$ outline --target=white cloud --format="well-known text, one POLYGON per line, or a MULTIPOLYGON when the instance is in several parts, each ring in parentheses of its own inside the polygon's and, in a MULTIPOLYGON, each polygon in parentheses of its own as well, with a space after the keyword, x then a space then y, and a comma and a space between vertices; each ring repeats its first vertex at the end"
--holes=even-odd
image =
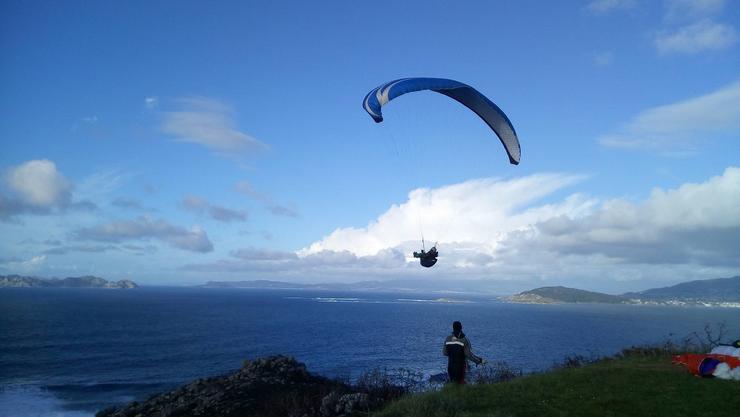
POLYGON ((224 278, 249 276, 253 279, 274 279, 301 282, 344 282, 408 278, 451 283, 483 279, 469 287, 497 288, 501 291, 516 291, 543 285, 565 285, 616 293, 672 284, 693 279, 725 277, 740 274, 740 259, 736 254, 740 241, 740 167, 729 167, 723 174, 699 183, 686 183, 674 189, 654 189, 644 201, 617 199, 598 201, 575 193, 546 204, 538 201, 580 181, 584 177, 561 174, 543 174, 508 180, 480 179, 434 189, 413 190, 406 202, 392 207, 364 228, 341 228, 297 253, 248 248, 232 252, 230 258, 206 264, 187 265, 183 271, 204 271, 224 278), (423 269, 409 255, 419 249, 417 219, 420 209, 425 212, 425 234, 439 238, 440 259, 433 269, 423 269))
POLYGON ((411 192, 407 202, 394 206, 364 228, 340 228, 321 240, 313 243, 299 252, 302 256, 328 250, 335 251, 348 250, 359 256, 373 255, 383 249, 396 247, 411 241, 416 243, 420 238, 420 225, 427 239, 451 242, 486 242, 493 246, 503 234, 541 219, 565 213, 584 213, 594 202, 575 195, 561 203, 528 207, 537 200, 581 180, 581 176, 557 174, 542 174, 505 181, 494 179, 478 179, 436 189, 418 189, 411 192))
POLYGON ((180 141, 198 144, 207 148, 219 154, 229 156, 244 156, 268 148, 265 144, 250 136, 238 130, 235 126, 232 109, 224 104, 214 100, 201 97, 195 97, 176 100, 182 109, 166 112, 161 127, 162 131, 175 137, 180 141))
POLYGON ((31 160, 17 167, 11 168, 7 174, 6 181, 8 185, 19 197, 22 202, 28 205, 40 208, 47 208, 55 206, 62 206, 68 204, 71 199, 72 184, 56 169, 56 165, 51 160, 31 160))
POLYGON ((672 152, 689 152, 695 143, 711 139, 712 135, 731 133, 740 133, 740 82, 736 82, 709 94, 667 105, 657 107, 643 111, 625 125, 621 132, 601 137, 599 141, 603 146, 627 149, 672 152))
POLYGON ((92 227, 79 229, 75 233, 78 239, 106 242, 120 242, 132 240, 143 240, 154 239, 163 241, 174 247, 185 250, 197 252, 209 252, 213 250, 213 246, 205 231, 197 226, 187 229, 173 225, 162 219, 153 219, 147 216, 143 216, 133 220, 115 221, 92 227))
POLYGON ((738 40, 738 36, 736 30, 731 26, 724 24, 715 22, 709 19, 704 19, 683 27, 673 32, 665 32, 658 35, 655 39, 655 45, 659 53, 663 54, 678 53, 694 54, 705 51, 725 49, 735 44, 738 40))
POLYGON ((700 183, 688 183, 672 190, 654 189, 646 201, 638 203, 617 199, 606 201, 591 214, 578 218, 567 216, 554 217, 532 225, 526 231, 510 234, 502 245, 501 254, 527 252, 533 257, 546 253, 562 256, 599 257, 604 261, 611 262, 614 270, 620 269, 622 264, 631 267, 648 264, 659 265, 695 265, 699 269, 706 267, 729 267, 740 268, 740 259, 736 256, 740 243, 740 168, 730 167, 721 175, 700 183))
POLYGON ((596 14, 606 14, 618 10, 623 10, 632 8, 635 4, 635 0, 594 0, 589 2, 585 9, 589 12, 596 14))

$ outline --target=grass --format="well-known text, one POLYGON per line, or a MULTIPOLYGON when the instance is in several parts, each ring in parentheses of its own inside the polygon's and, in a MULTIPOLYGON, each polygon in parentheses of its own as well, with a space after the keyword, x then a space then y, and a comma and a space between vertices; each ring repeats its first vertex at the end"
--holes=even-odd
POLYGON ((671 365, 671 356, 665 352, 639 352, 626 352, 618 357, 601 360, 581 366, 566 366, 546 373, 531 375, 500 383, 462 386, 448 385, 439 391, 408 395, 372 415, 378 417, 406 416, 449 417, 560 416, 665 416, 669 417, 694 416, 738 417, 740 408, 740 382, 698 378, 691 375, 682 367, 671 365))

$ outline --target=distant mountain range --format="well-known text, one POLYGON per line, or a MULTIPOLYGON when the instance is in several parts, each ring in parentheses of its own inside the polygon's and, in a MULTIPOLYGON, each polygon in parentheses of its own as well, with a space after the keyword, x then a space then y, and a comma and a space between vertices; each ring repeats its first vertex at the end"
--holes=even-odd
MULTIPOLYGON (((609 303, 684 305, 715 305, 740 307, 740 276, 729 278, 691 281, 668 287, 652 289, 644 291, 613 295, 560 286, 542 287, 505 297, 500 297, 503 301, 521 303, 609 303)), ((481 280, 471 281, 438 281, 425 283, 415 280, 368 281, 348 283, 303 284, 265 280, 254 280, 252 281, 211 281, 201 286, 208 288, 294 289, 305 290, 372 291, 417 292, 421 291, 438 292, 456 292, 478 294, 486 294, 485 281, 481 280)))
POLYGON ((735 301, 740 301, 740 276, 730 278, 716 279, 692 281, 678 284, 673 286, 646 290, 647 291, 636 292, 623 294, 624 297, 632 299, 665 300, 675 299, 692 300, 735 301))
POLYGON ((264 289, 292 289, 315 290, 350 291, 382 291, 405 292, 479 292, 480 287, 475 285, 483 281, 460 282, 456 281, 439 281, 403 280, 373 281, 365 281, 350 283, 329 283, 305 284, 265 280, 249 280, 247 281, 210 281, 200 287, 209 288, 241 288, 264 289))
POLYGON ((136 283, 130 280, 109 281, 99 277, 91 276, 72 277, 62 278, 42 278, 14 275, 0 276, 0 288, 5 287, 48 287, 63 288, 115 288, 126 289, 139 287, 136 283))
POLYGON ((507 301, 522 303, 613 303, 684 305, 699 305, 740 307, 740 276, 729 278, 691 281, 672 286, 627 293, 618 296, 564 287, 542 287, 503 298, 507 301))

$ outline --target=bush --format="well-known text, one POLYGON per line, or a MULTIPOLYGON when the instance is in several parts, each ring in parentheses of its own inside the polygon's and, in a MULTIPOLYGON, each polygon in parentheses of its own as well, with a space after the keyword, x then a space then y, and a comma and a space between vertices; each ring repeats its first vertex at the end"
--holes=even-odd
POLYGON ((396 399, 408 393, 423 391, 426 387, 423 380, 423 374, 406 368, 390 369, 381 369, 377 368, 368 371, 360 375, 355 384, 357 390, 368 394, 372 397, 387 401, 396 399))
POLYGON ((513 368, 505 362, 499 361, 491 364, 487 364, 482 366, 472 375, 471 382, 475 384, 487 384, 505 382, 524 375, 521 369, 513 368))

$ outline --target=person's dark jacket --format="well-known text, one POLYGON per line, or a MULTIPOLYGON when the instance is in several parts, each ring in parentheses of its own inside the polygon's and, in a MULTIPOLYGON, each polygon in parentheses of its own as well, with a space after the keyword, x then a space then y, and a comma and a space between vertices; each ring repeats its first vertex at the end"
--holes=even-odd
POLYGON ((443 355, 448 356, 448 373, 451 380, 459 382, 464 382, 465 371, 466 367, 466 361, 469 360, 477 364, 482 363, 483 359, 474 354, 471 349, 470 341, 465 337, 464 333, 461 332, 458 338, 453 334, 449 335, 445 340, 443 347, 443 355))

